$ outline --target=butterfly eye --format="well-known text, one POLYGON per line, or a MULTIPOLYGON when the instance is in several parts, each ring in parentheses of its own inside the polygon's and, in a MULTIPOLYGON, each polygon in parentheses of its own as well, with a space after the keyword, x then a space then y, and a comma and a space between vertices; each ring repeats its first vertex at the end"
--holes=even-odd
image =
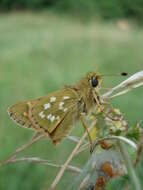
POLYGON ((99 83, 97 77, 92 77, 91 79, 91 83, 92 87, 97 87, 99 83))

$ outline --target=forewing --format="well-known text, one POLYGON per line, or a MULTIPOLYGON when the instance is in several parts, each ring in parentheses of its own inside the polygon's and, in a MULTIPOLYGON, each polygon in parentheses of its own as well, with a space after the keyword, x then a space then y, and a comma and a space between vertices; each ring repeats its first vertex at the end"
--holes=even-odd
POLYGON ((48 95, 47 97, 43 97, 33 106, 32 111, 32 116, 35 123, 42 128, 46 129, 48 132, 50 134, 55 131, 58 126, 61 128, 60 124, 64 121, 67 115, 73 110, 77 109, 77 104, 78 98, 76 94, 73 90, 68 88, 69 89, 64 89, 48 95))

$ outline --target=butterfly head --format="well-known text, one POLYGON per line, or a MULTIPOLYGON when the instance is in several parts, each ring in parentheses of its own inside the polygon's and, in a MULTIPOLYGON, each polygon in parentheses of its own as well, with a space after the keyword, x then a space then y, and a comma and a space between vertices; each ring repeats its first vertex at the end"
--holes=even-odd
POLYGON ((88 73, 87 77, 89 84, 92 89, 99 89, 101 85, 102 81, 102 78, 100 74, 93 72, 89 73, 88 73))

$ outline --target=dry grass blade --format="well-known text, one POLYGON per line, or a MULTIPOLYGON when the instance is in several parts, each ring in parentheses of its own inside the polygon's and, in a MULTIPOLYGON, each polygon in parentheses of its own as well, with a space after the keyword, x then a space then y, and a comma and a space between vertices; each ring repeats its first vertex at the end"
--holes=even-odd
POLYGON ((90 143, 88 142, 84 144, 80 147, 80 149, 76 152, 76 156, 80 153, 84 151, 88 148, 90 147, 90 143))
MULTIPOLYGON (((68 139, 76 143, 78 143, 80 141, 80 137, 68 135, 67 138, 68 139)), ((88 141, 84 140, 85 143, 88 143, 86 142, 88 141)))
POLYGON ((36 142, 38 141, 43 137, 45 136, 43 135, 38 134, 40 133, 35 133, 28 143, 27 143, 23 145, 19 148, 16 149, 14 153, 13 153, 8 157, 9 158, 5 160, 1 162, 0 161, 0 166, 3 166, 7 164, 12 163, 12 162, 20 152, 24 151, 26 149, 36 142))
MULTIPOLYGON (((27 162, 40 164, 47 165, 53 167, 62 168, 63 166, 64 165, 55 164, 51 162, 48 160, 42 159, 38 157, 22 157, 20 158, 13 158, 9 163, 27 162)), ((67 170, 78 173, 81 173, 82 170, 79 168, 75 166, 69 165, 68 164, 67 170)))
MULTIPOLYGON (((56 186, 60 180, 69 164, 72 159, 76 153, 83 142, 87 135, 87 132, 85 132, 81 138, 80 140, 75 147, 67 160, 57 175, 50 188, 48 189, 50 190, 54 190, 56 186)), ((89 131, 93 128, 93 124, 89 129, 89 131)))
POLYGON ((141 72, 138 72, 133 75, 126 80, 121 83, 120 84, 113 88, 102 96, 104 100, 105 99, 112 98, 123 94, 129 91, 142 85, 143 85, 143 71, 139 71, 141 72))

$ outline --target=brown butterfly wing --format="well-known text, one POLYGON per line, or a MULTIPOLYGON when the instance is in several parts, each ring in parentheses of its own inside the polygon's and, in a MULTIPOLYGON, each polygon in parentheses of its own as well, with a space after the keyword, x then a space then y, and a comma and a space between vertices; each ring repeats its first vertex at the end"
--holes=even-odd
MULTIPOLYGON (((29 107, 28 106, 27 101, 23 101, 25 102, 20 102, 8 108, 8 113, 11 118, 18 124, 23 127, 33 129, 32 123, 31 122, 27 116, 29 107)), ((31 101, 34 106, 34 104, 36 102, 33 101, 31 101)))
POLYGON ((53 93, 46 97, 41 99, 33 108, 32 111, 32 115, 34 122, 40 126, 41 128, 45 129, 45 133, 47 131, 49 135, 52 139, 54 143, 55 143, 64 137, 69 132, 72 127, 77 114, 77 103, 78 99, 74 91, 70 89, 65 89, 62 91, 60 91, 53 93))
POLYGON ((74 105, 65 116, 63 119, 57 126, 50 135, 51 138, 54 144, 59 144, 63 138, 67 136, 70 132, 71 130, 78 118, 78 114, 77 109, 74 105))
POLYGON ((9 107, 8 112, 11 118, 17 123, 21 126, 32 129, 39 130, 42 132, 45 132, 49 134, 55 144, 61 140, 61 139, 68 134, 73 125, 77 112, 77 106, 78 96, 73 90, 69 88, 65 88, 65 89, 52 93, 47 96, 32 100, 21 102, 9 107), (32 108, 29 108, 29 103, 30 103, 30 107, 32 108), (30 109, 30 116, 29 113, 29 109, 30 109), (43 130, 40 129, 42 128, 43 130))

